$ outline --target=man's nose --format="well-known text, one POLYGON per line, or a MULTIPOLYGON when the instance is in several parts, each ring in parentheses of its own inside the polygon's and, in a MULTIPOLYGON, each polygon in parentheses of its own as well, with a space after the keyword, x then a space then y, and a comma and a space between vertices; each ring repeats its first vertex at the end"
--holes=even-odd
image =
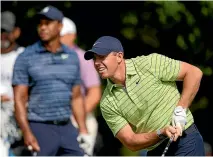
POLYGON ((95 58, 94 63, 97 67, 98 64, 99 66, 101 62, 100 59, 96 59, 95 58))
POLYGON ((41 30, 46 29, 47 25, 45 24, 40 24, 39 27, 41 30))

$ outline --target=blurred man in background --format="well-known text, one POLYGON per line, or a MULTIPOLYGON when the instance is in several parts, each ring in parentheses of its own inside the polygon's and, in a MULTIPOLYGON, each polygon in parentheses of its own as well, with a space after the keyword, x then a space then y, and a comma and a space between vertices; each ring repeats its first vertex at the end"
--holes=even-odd
MULTIPOLYGON (((85 151, 88 154, 93 155, 94 147, 98 131, 98 124, 94 114, 94 111, 100 100, 101 96, 101 88, 100 79, 94 67, 94 64, 92 60, 88 61, 84 60, 84 55, 85 51, 78 47, 75 43, 75 41, 77 37, 77 32, 75 23, 70 19, 64 16, 63 21, 63 25, 62 29, 60 33, 61 37, 61 42, 66 45, 77 53, 80 63, 80 70, 81 78, 82 82, 81 87, 82 94, 84 95, 84 103, 86 111, 86 123, 88 130, 89 134, 90 146, 87 147, 87 146, 82 143, 82 147, 85 151)), ((72 122, 75 127, 78 127, 76 121, 73 116, 71 117, 72 121, 72 122)), ((80 139, 79 142, 81 143, 80 139)))
POLYGON ((52 6, 48 6, 36 15, 38 24, 38 33, 40 40, 32 45, 28 46, 23 53, 19 55, 15 63, 13 77, 13 82, 15 98, 15 113, 17 121, 23 133, 25 145, 32 151, 36 151, 38 156, 47 156, 66 155, 83 156, 84 152, 79 146, 77 139, 78 134, 83 135, 81 140, 88 141, 84 138, 88 133, 85 121, 85 111, 83 103, 83 99, 80 88, 81 81, 80 76, 80 67, 79 60, 75 52, 71 50, 66 46, 60 43, 60 33, 62 26, 63 12, 52 6), (75 117, 79 127, 79 134, 75 127, 71 124, 70 117, 72 113, 75 117), (28 107, 26 110, 26 104, 28 101, 28 107))
POLYGON ((21 135, 19 130, 17 126, 13 115, 14 109, 14 99, 12 85, 12 76, 14 64, 17 57, 20 53, 24 51, 24 47, 19 46, 16 42, 16 41, 19 37, 21 32, 20 28, 16 26, 16 19, 15 15, 11 12, 10 11, 6 11, 1 13, 1 53, 0 57, 1 65, 1 82, 0 86, 1 104, 1 118, 0 122, 1 126, 1 141, 2 139, 9 148, 11 144, 12 144, 17 140, 21 139, 21 135))

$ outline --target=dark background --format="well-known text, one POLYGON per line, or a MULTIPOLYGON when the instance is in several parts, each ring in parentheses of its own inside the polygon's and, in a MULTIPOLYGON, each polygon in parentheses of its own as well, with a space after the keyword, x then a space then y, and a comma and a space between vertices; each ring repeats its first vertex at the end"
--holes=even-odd
MULTIPOLYGON (((32 2, 18 1, 2 1, 1 4, 2 11, 9 10, 16 14, 17 20, 17 25, 22 29, 22 34, 18 41, 19 45, 26 46, 33 43, 38 40, 34 15, 44 7, 48 5, 52 5, 63 11, 64 15, 70 18, 76 23, 78 35, 77 43, 84 49, 90 49, 97 38, 104 35, 114 36, 120 39, 124 48, 126 58, 135 57, 139 55, 145 55, 156 52, 178 60, 181 60, 200 67, 204 74, 199 91, 191 107, 191 110, 194 116, 195 122, 205 141, 213 145, 212 127, 213 101, 212 87, 213 87, 213 39, 213 2, 170 2, 166 1, 158 2, 120 2, 122 1, 114 2, 109 1, 103 2, 93 2, 83 1, 79 2, 75 1, 47 2, 36 1, 32 2)), ((97 116, 99 123, 99 130, 103 139, 103 146, 99 145, 100 149, 98 150, 97 155, 120 155, 120 142, 113 137, 111 132, 100 114, 99 109, 97 109, 97 116)), ((178 86, 181 92, 182 84, 178 82, 178 86)))

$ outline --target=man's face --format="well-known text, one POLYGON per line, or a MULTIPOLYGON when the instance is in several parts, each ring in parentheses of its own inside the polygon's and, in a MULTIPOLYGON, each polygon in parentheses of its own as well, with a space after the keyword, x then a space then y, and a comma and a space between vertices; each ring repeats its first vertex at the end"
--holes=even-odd
POLYGON ((41 40, 44 41, 51 41, 51 40, 56 38, 60 36, 59 35, 62 25, 60 22, 54 20, 44 19, 40 19, 38 26, 38 34, 41 40))
POLYGON ((8 48, 14 41, 14 36, 12 32, 6 32, 6 31, 2 29, 1 32, 1 48, 4 49, 8 48))
POLYGON ((100 76, 104 79, 113 77, 118 67, 119 63, 119 58, 118 54, 120 53, 112 52, 111 53, 105 56, 101 56, 101 55, 94 54, 94 64, 96 69, 100 76))
POLYGON ((70 46, 72 43, 73 45, 76 38, 76 34, 72 33, 73 34, 66 34, 60 37, 60 39, 61 43, 66 44, 64 45, 70 46))

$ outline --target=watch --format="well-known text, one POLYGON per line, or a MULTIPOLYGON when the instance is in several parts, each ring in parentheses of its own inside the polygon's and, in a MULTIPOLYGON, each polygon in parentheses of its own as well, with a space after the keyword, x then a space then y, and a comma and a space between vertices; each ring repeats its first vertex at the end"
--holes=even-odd
POLYGON ((156 132, 158 137, 161 139, 164 139, 168 137, 164 135, 163 135, 160 129, 159 128, 156 132))

